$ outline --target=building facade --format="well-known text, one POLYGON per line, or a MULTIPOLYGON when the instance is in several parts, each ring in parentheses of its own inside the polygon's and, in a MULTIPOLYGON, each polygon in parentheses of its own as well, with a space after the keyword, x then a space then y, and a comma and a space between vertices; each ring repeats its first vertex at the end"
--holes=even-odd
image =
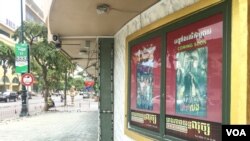
MULTIPOLYGON (((20 4, 17 3, 13 1, 3 2, 2 0, 0 3, 0 41, 12 48, 14 51, 15 43, 16 43, 11 37, 20 24, 20 15, 19 15, 16 13, 20 13, 20 4)), ((12 68, 7 66, 7 63, 5 62, 0 58, 1 62, 0 73, 0 91, 7 90, 13 90, 17 91, 21 89, 19 81, 20 75, 18 74, 13 74, 12 72, 12 68), (6 74, 4 74, 4 69, 6 66, 6 74)))
MULTIPOLYGON (((99 43, 100 47, 100 100, 100 140, 131 141, 176 140, 215 140, 220 141, 222 133, 222 125, 227 124, 249 124, 250 120, 249 107, 250 107, 249 50, 249 9, 250 5, 249 0, 161 0, 138 15, 123 26, 114 36, 114 42, 110 39, 101 39, 99 43)), ((69 3, 65 1, 66 7, 62 1, 54 1, 55 8, 51 12, 53 17, 69 14, 65 9, 82 8, 70 3, 75 7, 68 7, 69 3), (65 6, 64 9, 58 8, 60 6, 65 6), (59 10, 57 14, 54 10, 59 10)), ((64 29, 72 29, 62 24, 60 29, 56 24, 51 26, 51 31, 57 34, 64 29)), ((68 24, 68 19, 57 19, 68 24)), ((63 32, 66 37, 73 33, 68 32, 63 32)), ((75 21, 81 23, 76 17, 75 21)), ((51 19, 51 23, 56 19, 51 19)), ((84 28, 79 25, 79 29, 84 28)))
MULTIPOLYGON (((194 114, 186 109, 178 110, 178 103, 182 101, 178 99, 178 87, 177 79, 178 77, 176 69, 171 71, 171 60, 169 55, 173 54, 172 50, 168 50, 172 45, 167 43, 172 41, 179 45, 185 45, 178 47, 187 48, 186 44, 178 43, 178 41, 190 43, 190 38, 184 39, 186 34, 198 31, 189 29, 200 24, 199 20, 193 21, 190 19, 197 18, 194 13, 201 13, 197 15, 202 23, 206 29, 210 27, 201 21, 204 19, 211 22, 208 15, 213 16, 217 13, 223 13, 223 18, 219 22, 223 21, 223 25, 219 27, 212 27, 211 30, 220 29, 228 32, 220 34, 223 38, 228 40, 222 44, 229 50, 220 53, 229 56, 227 63, 223 60, 223 66, 214 66, 223 68, 224 71, 219 70, 220 74, 224 78, 219 80, 220 83, 216 84, 217 75, 213 81, 214 85, 209 82, 213 79, 207 78, 206 86, 207 94, 212 95, 214 93, 222 95, 215 101, 220 103, 217 108, 206 107, 207 113, 204 117, 215 116, 220 115, 218 124, 249 124, 250 120, 249 115, 249 49, 249 20, 247 15, 249 14, 249 1, 243 1, 233 0, 226 4, 220 1, 191 0, 185 1, 162 1, 153 6, 132 20, 121 29, 115 36, 115 53, 114 82, 119 82, 114 84, 115 91, 114 98, 114 140, 118 141, 122 139, 127 141, 131 140, 162 140, 166 139, 175 140, 183 139, 188 140, 202 140, 203 137, 216 140, 221 140, 221 130, 219 131, 221 127, 212 129, 211 119, 207 118, 209 122, 209 135, 205 133, 208 128, 204 126, 196 125, 186 125, 186 124, 195 122, 199 114, 194 114), (150 110, 138 107, 133 107, 133 99, 138 99, 138 97, 132 98, 131 94, 138 93, 138 89, 133 91, 133 85, 135 85, 133 77, 133 66, 130 61, 133 55, 133 48, 137 49, 144 46, 149 42, 156 44, 158 39, 153 37, 158 36, 163 37, 164 43, 158 45, 167 46, 167 50, 160 50, 167 52, 165 61, 161 60, 161 65, 166 64, 164 71, 158 70, 167 73, 161 77, 166 85, 163 87, 161 82, 155 84, 161 85, 160 91, 154 91, 154 93, 159 93, 160 99, 165 100, 164 104, 160 104, 161 109, 157 113, 164 113, 164 117, 159 117, 150 110), (221 10, 220 4, 226 5, 228 9, 223 12, 221 10), (211 134, 216 134, 220 133, 219 138, 211 137, 211 134), (204 134, 197 130, 199 128, 203 130, 204 134), (158 29, 163 30, 163 36, 158 29), (165 122, 155 122, 161 119, 165 122), (220 111, 216 112, 216 109, 220 107, 220 111), (211 91, 214 88, 220 91, 211 91), (219 89, 215 88, 220 85, 219 89), (157 118, 153 118, 155 114, 157 118), (194 136, 191 132, 194 132, 194 136)), ((175 59, 183 55, 175 53, 175 59)), ((216 55, 212 55, 213 57, 207 60, 215 59, 216 55)), ((209 95, 207 100, 214 100, 209 95)), ((207 104, 211 103, 216 104, 211 101, 207 101, 207 104)), ((178 63, 173 64, 177 69, 178 63)), ((204 120, 197 120, 203 124, 204 120)), ((214 40, 217 35, 213 34, 214 40)), ((156 78, 161 74, 157 73, 156 78)), ((210 67, 208 71, 213 71, 210 67)))
MULTIPOLYGON (((21 25, 21 1, 13 0, 9 0, 11 1, 1 1, 0 4, 0 41, 14 49, 17 42, 12 39, 12 36, 17 28, 21 25)), ((42 6, 42 0, 35 0, 37 1, 31 0, 23 0, 23 20, 25 21, 29 21, 36 22, 41 24, 45 24, 46 16, 44 16, 44 10, 42 6)), ((12 68, 8 67, 7 68, 6 75, 4 79, 4 62, 1 61, 0 76, 0 90, 4 90, 4 83, 5 85, 5 89, 10 90, 19 91, 21 88, 20 80, 21 74, 13 74, 12 72, 12 68)))

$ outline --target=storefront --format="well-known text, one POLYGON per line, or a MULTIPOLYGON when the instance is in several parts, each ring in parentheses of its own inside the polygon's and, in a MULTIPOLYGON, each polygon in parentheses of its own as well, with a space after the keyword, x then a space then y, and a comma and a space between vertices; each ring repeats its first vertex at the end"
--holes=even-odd
POLYGON ((243 27, 236 23, 237 17, 246 16, 246 11, 239 9, 244 7, 247 8, 247 2, 232 1, 228 0, 222 1, 200 1, 151 24, 127 37, 126 64, 127 71, 126 76, 126 90, 125 133, 127 136, 136 140, 150 140, 150 138, 161 140, 173 139, 176 140, 210 140, 221 141, 222 124, 244 124, 249 123, 247 116, 247 64, 247 45, 248 37, 243 34, 238 36, 239 31, 235 29, 247 29, 247 25, 243 27), (236 82, 245 81, 240 87, 236 82), (241 46, 235 44, 241 42, 241 46), (235 71, 241 71, 235 75, 235 71), (243 101, 239 105, 240 99, 243 101), (238 65, 239 60, 242 64, 238 65))

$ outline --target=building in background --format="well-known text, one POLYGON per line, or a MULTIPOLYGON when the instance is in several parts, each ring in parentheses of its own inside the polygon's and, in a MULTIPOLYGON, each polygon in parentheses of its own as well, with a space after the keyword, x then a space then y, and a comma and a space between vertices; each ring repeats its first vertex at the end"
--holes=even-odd
MULTIPOLYGON (((12 39, 11 38, 17 28, 20 24, 20 15, 18 11, 20 11, 20 4, 15 1, 17 0, 10 0, 6 1, 0 1, 0 41, 14 49, 15 45, 16 42, 12 39)), ((0 57, 0 91, 3 91, 4 89, 9 90, 18 90, 21 88, 20 85, 19 81, 20 75, 18 74, 12 74, 12 68, 8 67, 6 63, 0 57), (6 74, 4 77, 4 68, 6 68, 6 74), (4 86, 4 82, 5 84, 5 89, 4 86)))
MULTIPOLYGON (((15 47, 16 41, 15 41, 11 38, 15 31, 21 24, 21 0, 10 0, 6 1, 0 1, 0 41, 9 46, 13 48, 15 47)), ((46 17, 44 12, 45 8, 45 2, 42 0, 23 0, 23 20, 26 21, 31 21, 43 24, 45 23, 46 17)), ((4 90, 4 81, 5 79, 5 88, 9 90, 13 90, 17 91, 21 89, 21 86, 19 81, 21 76, 20 74, 12 74, 12 68, 8 67, 7 68, 6 75, 4 79, 4 68, 5 62, 4 63, 0 57, 0 91, 4 90)))

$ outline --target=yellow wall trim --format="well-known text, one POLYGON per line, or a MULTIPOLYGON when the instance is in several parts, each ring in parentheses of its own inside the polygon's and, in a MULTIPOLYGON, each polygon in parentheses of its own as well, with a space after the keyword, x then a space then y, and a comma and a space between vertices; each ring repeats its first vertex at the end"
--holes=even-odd
MULTIPOLYGON (((248 78, 248 88, 247 95, 248 93, 247 98, 247 111, 250 111, 250 50, 248 50, 248 65, 247 63, 248 67, 248 76, 247 74, 248 78)), ((250 26, 249 28, 250 24, 250 17, 249 19, 250 13, 250 8, 249 10, 250 6, 250 2, 248 0, 248 16, 247 14, 248 25, 247 29, 248 33, 247 41, 248 45, 247 43, 247 48, 250 48, 250 42, 249 44, 250 40, 249 38, 250 32, 250 26)), ((247 124, 250 124, 250 112, 247 112, 247 124)))
POLYGON ((247 122, 247 68, 247 59, 248 47, 247 49, 248 43, 248 31, 247 33, 248 25, 247 21, 248 7, 248 0, 232 0, 232 32, 231 36, 232 40, 231 44, 231 104, 230 123, 233 124, 246 124, 247 122))

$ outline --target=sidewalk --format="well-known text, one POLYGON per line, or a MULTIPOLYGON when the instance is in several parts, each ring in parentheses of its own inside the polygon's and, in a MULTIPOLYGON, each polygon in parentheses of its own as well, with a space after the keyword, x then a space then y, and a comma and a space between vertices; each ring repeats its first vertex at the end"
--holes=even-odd
POLYGON ((7 120, 0 122, 0 141, 97 141, 98 137, 98 111, 93 111, 89 112, 50 112, 44 113, 34 116, 18 118, 18 119, 7 120))

